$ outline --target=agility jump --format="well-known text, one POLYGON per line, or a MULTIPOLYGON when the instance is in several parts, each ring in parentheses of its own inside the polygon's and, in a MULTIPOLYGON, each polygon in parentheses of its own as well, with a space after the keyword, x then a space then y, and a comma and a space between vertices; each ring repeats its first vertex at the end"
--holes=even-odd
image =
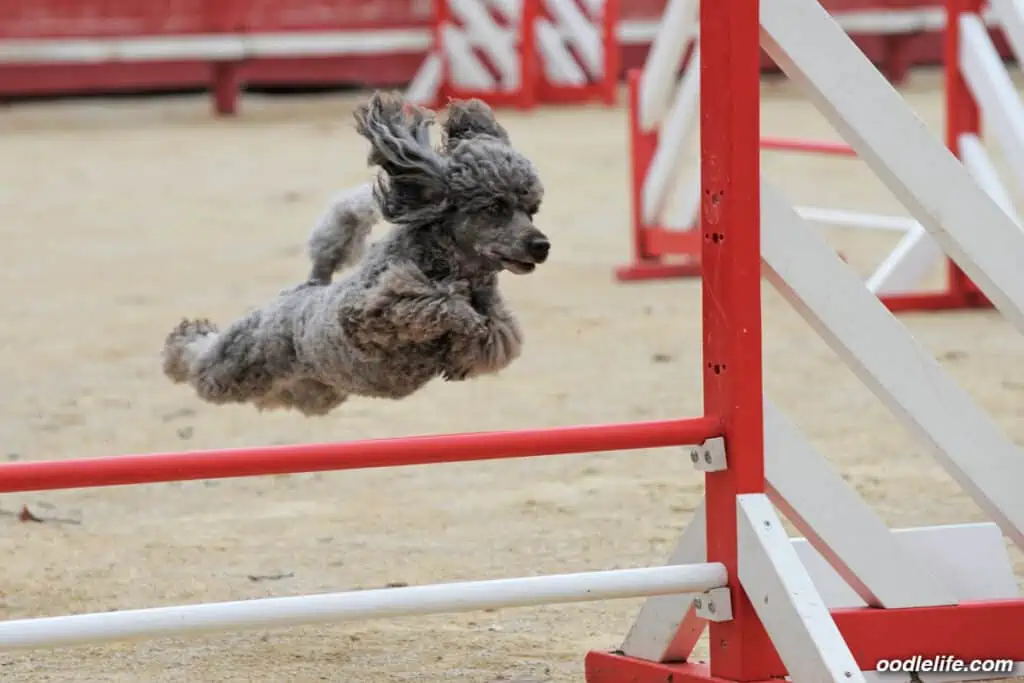
MULTIPOLYGON (((630 115, 633 262, 617 271, 620 280, 629 281, 700 275, 700 241, 694 229, 697 221, 699 160, 685 161, 684 149, 695 131, 700 54, 695 48, 697 0, 671 1, 642 72, 629 74, 630 115), (682 76, 676 84, 675 74, 685 60, 682 76)), ((948 25, 945 43, 947 145, 961 158, 974 176, 1013 219, 1018 220, 1005 188, 980 141, 980 118, 989 123, 995 141, 1010 161, 1018 182, 1024 183, 1024 108, 985 26, 981 0, 951 0, 947 3, 948 25)), ((815 207, 797 207, 802 217, 822 226, 894 231, 902 237, 867 279, 868 288, 879 295, 894 310, 928 310, 991 305, 949 260, 946 287, 938 292, 920 292, 921 281, 945 259, 921 225, 912 218, 815 207)), ((1024 49, 1024 7, 1012 0, 991 3, 994 23, 1003 28, 1016 55, 1024 49)), ((849 145, 824 141, 764 138, 760 149, 856 157, 849 145)))
POLYGON ((405 94, 410 101, 429 107, 442 107, 448 99, 478 98, 494 106, 513 106, 528 110, 539 104, 559 104, 601 101, 609 105, 616 104, 619 74, 618 43, 619 0, 434 0, 433 46, 405 94))
POLYGON ((676 446, 706 478, 706 500, 665 567, 426 587, 9 621, 0 625, 0 650, 191 634, 230 628, 284 626, 331 620, 383 617, 651 595, 620 652, 590 652, 585 665, 587 683, 766 681, 788 675, 796 682, 863 682, 879 660, 937 653, 968 659, 994 658, 1024 661, 1024 605, 1011 576, 1002 536, 1024 549, 1024 502, 1018 492, 1024 476, 1024 454, 948 376, 855 274, 759 171, 759 42, 808 96, 935 241, 1017 330, 1024 332, 1024 281, 1019 276, 1024 232, 948 149, 925 129, 898 95, 816 0, 720 0, 700 8, 701 157, 701 195, 703 416, 656 422, 424 437, 319 445, 0 464, 0 492, 24 491, 450 462, 676 446), (994 521, 891 532, 764 395, 762 382, 761 267, 772 284, 994 521), (693 641, 708 627, 712 654, 708 665, 688 662, 693 641), (788 539, 777 509, 800 529, 807 541, 788 539), (833 578, 819 576, 820 562, 828 564, 833 578))

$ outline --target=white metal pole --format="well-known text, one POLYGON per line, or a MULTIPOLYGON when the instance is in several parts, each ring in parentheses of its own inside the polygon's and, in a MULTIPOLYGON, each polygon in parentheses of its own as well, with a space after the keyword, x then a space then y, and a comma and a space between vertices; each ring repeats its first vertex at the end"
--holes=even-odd
POLYGON ((801 206, 796 208, 798 214, 805 220, 817 223, 841 227, 870 229, 903 232, 909 232, 919 227, 919 223, 915 219, 908 217, 895 216, 801 206))
POLYGON ((455 583, 338 593, 153 608, 0 622, 0 650, 84 645, 124 640, 178 636, 244 629, 256 629, 353 620, 463 612, 499 608, 618 599, 682 593, 699 593, 727 584, 726 568, 720 563, 707 563, 455 583))

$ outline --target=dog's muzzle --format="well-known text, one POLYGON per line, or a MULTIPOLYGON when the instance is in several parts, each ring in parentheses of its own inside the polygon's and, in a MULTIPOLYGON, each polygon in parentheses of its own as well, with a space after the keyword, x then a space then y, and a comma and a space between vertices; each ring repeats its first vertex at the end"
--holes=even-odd
POLYGON ((542 264, 547 260, 550 250, 550 241, 544 236, 534 236, 527 242, 523 251, 525 258, 521 259, 514 259, 506 257, 501 258, 502 267, 515 274, 527 274, 533 272, 538 264, 542 264))
POLYGON ((549 254, 550 248, 550 242, 544 237, 535 237, 528 243, 527 251, 536 264, 541 264, 545 262, 549 254))

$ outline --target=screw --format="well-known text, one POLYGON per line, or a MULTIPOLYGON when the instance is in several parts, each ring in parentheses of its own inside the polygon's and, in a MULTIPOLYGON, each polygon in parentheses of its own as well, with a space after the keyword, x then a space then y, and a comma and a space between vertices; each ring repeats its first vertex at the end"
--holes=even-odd
POLYGON ((763 523, 764 528, 768 529, 771 528, 771 524, 770 521, 765 520, 763 523))
POLYGON ((844 676, 847 678, 852 678, 852 673, 848 671, 844 671, 844 676))
POLYGON ((704 455, 704 459, 706 463, 711 464, 712 460, 712 456, 710 451, 705 451, 704 455))
POLYGON ((701 609, 703 604, 701 598, 695 598, 693 602, 694 607, 697 609, 701 609))
POLYGON ((716 610, 716 607, 714 602, 710 600, 707 606, 708 612, 711 614, 715 614, 716 610))
POLYGON ((693 463, 697 463, 699 460, 699 451, 696 449, 692 449, 690 453, 690 456, 693 463))

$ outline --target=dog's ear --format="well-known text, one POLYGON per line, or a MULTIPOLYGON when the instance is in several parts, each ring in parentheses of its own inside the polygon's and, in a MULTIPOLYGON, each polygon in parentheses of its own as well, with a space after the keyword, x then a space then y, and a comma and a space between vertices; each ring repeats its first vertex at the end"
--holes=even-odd
POLYGON ((510 144, 509 136, 506 130, 497 120, 491 108, 482 100, 474 98, 467 100, 452 100, 448 106, 446 119, 443 125, 444 143, 444 149, 448 152, 452 151, 461 141, 480 136, 489 136, 497 139, 506 144, 510 144))
POLYGON ((369 101, 358 107, 354 114, 357 132, 372 144, 367 163, 381 168, 375 192, 383 216, 386 220, 397 223, 430 221, 446 209, 446 160, 430 147, 429 128, 433 121, 431 114, 425 110, 408 103, 399 94, 373 93, 369 101))

